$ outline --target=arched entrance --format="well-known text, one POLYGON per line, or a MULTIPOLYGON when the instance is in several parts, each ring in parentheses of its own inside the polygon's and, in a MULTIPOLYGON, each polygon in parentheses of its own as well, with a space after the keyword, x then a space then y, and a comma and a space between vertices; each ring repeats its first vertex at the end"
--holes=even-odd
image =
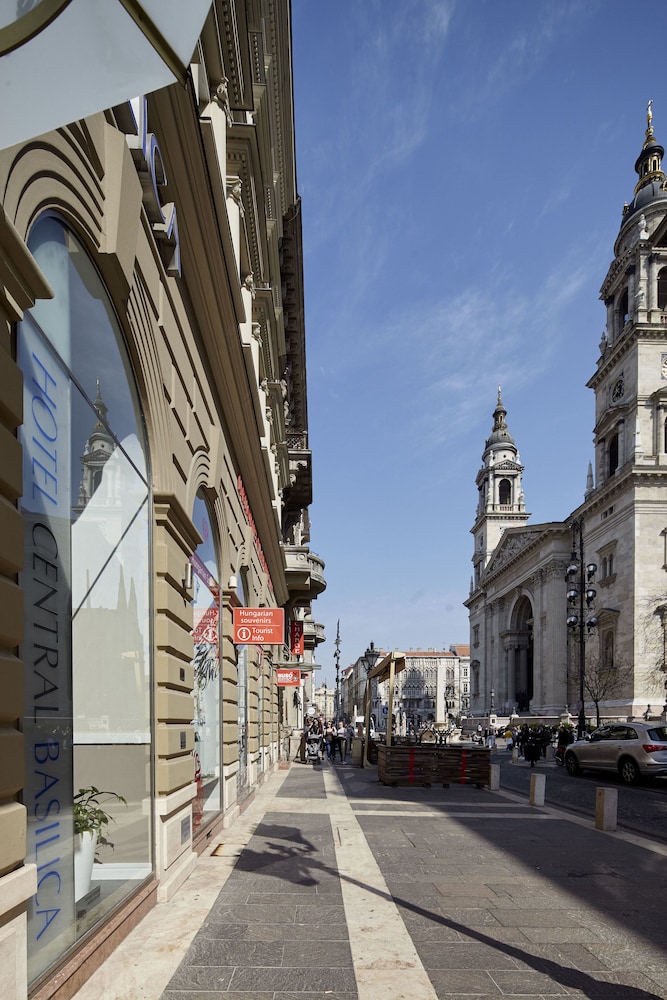
POLYGON ((510 628, 503 638, 507 657, 507 683, 508 710, 515 708, 519 712, 528 712, 533 694, 533 610, 531 600, 523 594, 515 604, 511 615, 510 628))

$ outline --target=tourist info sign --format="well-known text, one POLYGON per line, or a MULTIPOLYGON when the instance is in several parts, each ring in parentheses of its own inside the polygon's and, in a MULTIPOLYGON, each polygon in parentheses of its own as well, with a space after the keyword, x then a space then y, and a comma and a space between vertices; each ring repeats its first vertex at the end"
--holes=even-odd
POLYGON ((284 640, 284 608, 249 608, 241 607, 233 609, 233 641, 237 644, 282 644, 284 640))

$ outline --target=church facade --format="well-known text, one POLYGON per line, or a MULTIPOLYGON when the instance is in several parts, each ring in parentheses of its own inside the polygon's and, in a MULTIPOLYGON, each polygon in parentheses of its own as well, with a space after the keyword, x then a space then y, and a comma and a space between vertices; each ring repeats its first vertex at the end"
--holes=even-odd
POLYGON ((486 442, 477 479, 478 501, 474 526, 473 576, 467 605, 470 621, 472 712, 487 713, 491 710, 559 717, 566 707, 575 715, 583 708, 587 718, 626 718, 650 711, 660 715, 666 697, 665 668, 667 593, 667 185, 662 167, 663 147, 656 141, 650 104, 644 142, 634 167, 638 175, 632 202, 625 205, 612 261, 600 292, 608 313, 596 370, 587 384, 595 393, 594 461, 589 472, 583 504, 558 522, 530 525, 522 488, 523 469, 499 389, 492 430, 486 442))

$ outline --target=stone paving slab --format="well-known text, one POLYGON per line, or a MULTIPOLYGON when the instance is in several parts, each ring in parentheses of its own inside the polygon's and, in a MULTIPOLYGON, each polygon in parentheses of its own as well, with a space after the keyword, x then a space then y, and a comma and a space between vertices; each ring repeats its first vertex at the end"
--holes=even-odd
MULTIPOLYGON (((592 823, 548 807, 530 807, 515 795, 470 787, 392 788, 378 784, 376 770, 326 765, 292 765, 248 836, 238 838, 239 848, 190 945, 162 991, 91 994, 81 1000, 246 1000, 542 1000, 555 997, 578 997, 593 1000, 667 1000, 667 951, 662 910, 667 886, 667 850, 639 838, 596 831, 592 823)), ((215 879, 213 858, 202 861, 215 879)), ((234 839, 225 830, 220 838, 230 845, 234 839)))
MULTIPOLYGON (((242 997, 246 1000, 289 1000, 292 996, 304 1000, 310 996, 357 1000, 358 996, 339 877, 336 871, 332 828, 327 813, 293 815, 278 808, 265 815, 240 855, 235 868, 163 994, 164 1000, 180 1000, 185 997, 215 1000, 242 997)), ((303 766, 287 778, 275 802, 298 793, 313 802, 327 798, 320 768, 303 766)))

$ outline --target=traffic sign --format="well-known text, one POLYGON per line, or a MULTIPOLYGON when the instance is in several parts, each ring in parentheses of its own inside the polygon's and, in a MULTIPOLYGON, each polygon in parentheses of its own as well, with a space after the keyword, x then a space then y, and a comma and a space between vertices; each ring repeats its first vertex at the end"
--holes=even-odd
POLYGON ((284 643, 284 610, 280 608, 249 608, 241 607, 233 609, 233 641, 238 644, 266 644, 271 645, 284 643))

